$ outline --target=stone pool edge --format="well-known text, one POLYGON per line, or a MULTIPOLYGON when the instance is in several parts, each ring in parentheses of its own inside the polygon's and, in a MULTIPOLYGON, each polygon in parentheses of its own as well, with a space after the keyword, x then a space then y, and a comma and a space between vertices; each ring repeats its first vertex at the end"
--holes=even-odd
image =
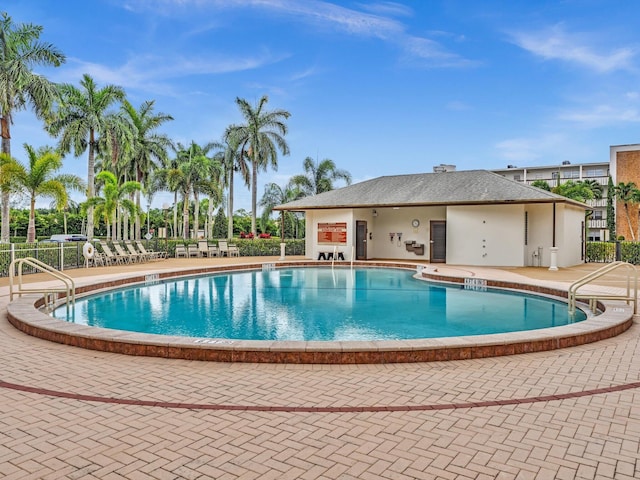
MULTIPOLYGON (((633 308, 623 302, 600 302, 599 306, 603 313, 578 323, 565 326, 520 332, 474 336, 408 340, 327 342, 321 341, 258 341, 215 339, 154 335, 84 326, 58 320, 39 310, 43 298, 36 295, 26 295, 9 303, 7 310, 8 321, 16 328, 32 336, 63 344, 99 351, 131 355, 220 362, 327 364, 407 363, 473 359, 546 351, 591 343, 621 334, 633 325, 633 308)), ((151 275, 137 275, 80 286, 76 290, 78 295, 91 294, 101 290, 168 279, 228 271, 254 270, 263 268, 263 262, 241 265, 229 265, 161 272, 151 275)), ((561 298, 567 298, 567 291, 537 285, 487 279, 486 287, 515 290, 561 298)), ((437 274, 423 269, 418 275, 425 279, 439 282, 464 283, 464 276, 437 274)), ((416 264, 388 262, 354 262, 354 266, 398 268, 416 271, 416 264)), ((315 261, 270 262, 276 268, 286 267, 323 266, 315 261)), ((348 266, 349 262, 335 262, 340 267, 348 266)))

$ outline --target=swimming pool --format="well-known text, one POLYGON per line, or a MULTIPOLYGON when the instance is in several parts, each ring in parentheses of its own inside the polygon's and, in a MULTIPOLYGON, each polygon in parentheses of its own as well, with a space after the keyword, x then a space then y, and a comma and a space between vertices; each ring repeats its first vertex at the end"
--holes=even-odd
POLYGON ((275 270, 235 272, 188 278, 126 288, 80 299, 68 317, 66 307, 53 312, 54 317, 83 325, 154 334, 239 340, 309 341, 372 341, 470 336, 540 329, 565 325, 582 321, 587 317, 581 310, 571 317, 564 302, 539 296, 493 290, 478 291, 429 283, 415 279, 411 271, 385 268, 363 268, 351 270, 344 268, 284 268, 275 270))

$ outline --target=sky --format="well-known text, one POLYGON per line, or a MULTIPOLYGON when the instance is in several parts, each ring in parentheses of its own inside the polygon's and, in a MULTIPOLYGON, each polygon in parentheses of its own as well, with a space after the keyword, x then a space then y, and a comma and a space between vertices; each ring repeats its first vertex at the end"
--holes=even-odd
MULTIPOLYGON (((129 101, 137 108, 145 101, 155 100, 155 111, 175 117, 159 130, 181 144, 220 141, 226 126, 243 121, 235 100, 238 96, 254 104, 265 94, 269 97, 267 108, 289 110, 287 141, 291 154, 278 157, 278 169, 258 174, 258 199, 262 196, 266 182, 284 186, 291 176, 302 173, 304 158, 330 159, 351 174, 354 183, 379 176, 430 172, 441 163, 456 165, 458 170, 503 168, 509 165, 525 166, 608 161, 610 145, 640 143, 640 3, 626 0, 485 0, 341 1, 297 0, 1 0, 0 7, 18 23, 31 23, 43 26, 41 40, 54 45, 68 57, 63 67, 36 69, 54 82, 78 85, 84 73, 91 75, 100 87, 110 84, 124 87, 129 101)), ((12 156, 24 161, 24 142, 36 147, 56 144, 29 110, 16 114, 12 128, 12 156)), ((251 210, 250 190, 239 182, 235 187, 234 209, 251 210)), ((64 158, 64 171, 86 177, 86 156, 64 158)), ((152 200, 154 208, 173 200, 172 194, 159 194, 152 200)))

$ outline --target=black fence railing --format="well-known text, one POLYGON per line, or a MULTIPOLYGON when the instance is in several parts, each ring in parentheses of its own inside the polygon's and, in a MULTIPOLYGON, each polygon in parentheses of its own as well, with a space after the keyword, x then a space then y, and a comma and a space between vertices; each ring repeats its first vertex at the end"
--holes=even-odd
MULTIPOLYGON (((9 266, 14 259, 33 257, 59 270, 72 269, 86 266, 83 254, 83 248, 84 242, 68 242, 62 243, 40 242, 31 244, 25 243, 0 244, 0 277, 5 277, 9 275, 9 266)), ((237 245, 241 256, 280 256, 280 239, 237 239, 232 241, 237 245)), ((176 245, 196 244, 196 241, 155 238, 150 240, 141 240, 147 249, 158 251, 168 251, 168 257, 174 257, 176 245)), ((285 255, 305 255, 305 239, 296 240, 285 240, 285 255)), ((36 273, 26 265, 23 269, 23 273, 36 273)), ((208 242, 213 245, 218 244, 215 239, 208 242)), ((107 242, 111 247, 113 242, 107 242)), ((100 252, 100 247, 96 248, 100 252)))

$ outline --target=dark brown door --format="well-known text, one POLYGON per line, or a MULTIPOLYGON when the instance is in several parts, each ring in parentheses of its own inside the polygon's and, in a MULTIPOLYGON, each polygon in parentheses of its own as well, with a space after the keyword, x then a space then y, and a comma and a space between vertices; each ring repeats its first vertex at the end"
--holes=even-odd
POLYGON ((356 260, 367 260, 367 221, 356 221, 356 260))
POLYGON ((430 263, 446 263, 446 221, 430 221, 430 263))

